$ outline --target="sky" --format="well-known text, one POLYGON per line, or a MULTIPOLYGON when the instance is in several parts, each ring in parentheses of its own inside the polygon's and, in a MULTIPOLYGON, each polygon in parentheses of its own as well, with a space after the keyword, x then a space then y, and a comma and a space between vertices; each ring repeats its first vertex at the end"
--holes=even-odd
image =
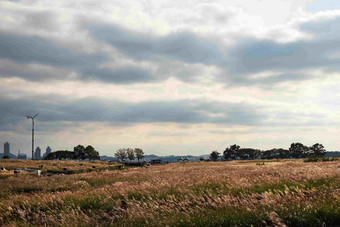
POLYGON ((82 0, 62 1, 22 0, 16 1, 0 1, 0 143, 11 142, 11 153, 31 153, 31 121, 25 117, 39 113, 35 121, 35 144, 44 151, 48 145, 54 150, 72 150, 77 144, 92 145, 102 155, 112 156, 120 148, 142 148, 146 154, 167 155, 198 155, 207 154, 214 150, 221 152, 232 144, 260 149, 287 148, 295 141, 309 146, 321 142, 327 150, 340 150, 340 2, 336 0, 199 0, 193 1, 163 0, 96 1, 82 0))

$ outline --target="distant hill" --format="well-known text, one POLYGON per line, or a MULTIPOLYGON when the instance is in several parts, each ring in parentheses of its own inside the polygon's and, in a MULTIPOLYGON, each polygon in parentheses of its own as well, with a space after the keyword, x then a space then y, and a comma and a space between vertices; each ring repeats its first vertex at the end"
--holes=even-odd
MULTIPOLYGON (((163 156, 159 156, 151 154, 152 155, 145 155, 144 159, 140 160, 148 162, 154 159, 160 159, 164 162, 176 162, 181 158, 187 158, 191 161, 199 161, 200 156, 201 157, 203 157, 206 159, 210 156, 208 155, 192 156, 192 155, 174 156, 175 155, 163 156)), ((117 161, 118 160, 114 157, 107 156, 103 155, 105 156, 101 156, 101 160, 113 161, 117 161)))
POLYGON ((325 157, 340 157, 340 152, 338 151, 327 151, 325 155, 325 157))
MULTIPOLYGON (((11 159, 17 159, 17 156, 11 153, 9 154, 10 158, 11 159)), ((0 153, 0 158, 1 158, 5 155, 3 153, 0 153)))
MULTIPOLYGON (((181 158, 187 158, 191 161, 199 161, 200 157, 202 157, 205 159, 209 159, 209 154, 196 156, 188 155, 177 156, 173 155, 165 156, 159 156, 152 154, 150 155, 145 155, 145 158, 140 161, 144 161, 148 162, 152 160, 153 159, 160 159, 164 162, 168 162, 173 163, 171 162, 176 162, 181 158)), ((325 157, 340 157, 340 152, 338 151, 328 151, 327 153, 326 151, 325 157)), ((114 157, 107 156, 103 155, 105 156, 101 156, 101 160, 112 161, 117 161, 118 159, 114 157)))
MULTIPOLYGON (((205 155, 199 156, 186 155, 178 156, 171 155, 167 156, 162 156, 150 155, 146 155, 145 157, 145 161, 150 161, 152 159, 160 159, 164 162, 177 162, 179 159, 184 158, 182 159, 187 158, 191 161, 199 161, 199 158, 204 156, 205 155)), ((206 158, 205 156, 204 158, 206 158)))
POLYGON ((107 156, 103 155, 104 156, 100 156, 101 160, 111 161, 115 161, 118 160, 114 157, 107 156))

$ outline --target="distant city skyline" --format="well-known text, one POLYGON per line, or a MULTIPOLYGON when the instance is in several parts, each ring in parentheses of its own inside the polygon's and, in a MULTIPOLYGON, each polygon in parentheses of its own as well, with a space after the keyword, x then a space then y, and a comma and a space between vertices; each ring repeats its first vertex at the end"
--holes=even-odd
POLYGON ((233 144, 260 149, 287 148, 296 141, 309 146, 320 142, 328 150, 340 150, 340 100, 340 69, 339 65, 340 53, 340 2, 330 0, 272 0, 250 1, 246 0, 158 1, 101 1, 95 4, 92 0, 30 1, 0 1, 0 142, 10 141, 11 150, 31 155, 31 131, 32 121, 25 117, 40 113, 35 122, 35 150, 38 145, 44 152, 47 145, 56 150, 71 150, 79 144, 93 146, 102 155, 112 156, 120 148, 142 148, 146 154, 167 155, 198 155, 207 154, 214 150, 221 151, 233 144))
POLYGON ((20 152, 20 149, 18 152, 17 158, 20 159, 27 159, 27 155, 20 152))
MULTIPOLYGON (((5 142, 3 147, 3 151, 0 150, 0 153, 4 153, 2 154, 7 155, 10 153, 16 156, 19 156, 19 154, 25 155, 26 157, 30 157, 30 151, 24 152, 23 153, 21 149, 19 149, 17 153, 12 151, 11 148, 11 143, 9 142, 5 142)), ((52 152, 52 150, 50 146, 46 146, 46 149, 44 154, 41 153, 41 149, 40 146, 36 146, 35 149, 35 153, 37 150, 39 154, 40 151, 40 156, 38 155, 40 158, 41 159, 47 155, 52 152)))

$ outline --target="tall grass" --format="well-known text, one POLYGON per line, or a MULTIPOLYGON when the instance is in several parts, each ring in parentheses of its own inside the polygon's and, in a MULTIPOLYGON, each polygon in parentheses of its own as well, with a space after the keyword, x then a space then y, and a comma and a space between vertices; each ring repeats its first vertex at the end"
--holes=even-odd
POLYGON ((307 163, 300 160, 285 160, 278 162, 268 162, 263 166, 256 165, 256 162, 211 162, 179 164, 173 164, 130 169, 83 173, 71 175, 56 175, 40 177, 30 175, 0 179, 0 225, 8 226, 17 225, 43 225, 72 226, 76 225, 87 226, 97 225, 110 226, 138 226, 142 225, 155 226, 251 226, 275 225, 302 226, 316 226, 340 224, 340 162, 313 162, 307 163))

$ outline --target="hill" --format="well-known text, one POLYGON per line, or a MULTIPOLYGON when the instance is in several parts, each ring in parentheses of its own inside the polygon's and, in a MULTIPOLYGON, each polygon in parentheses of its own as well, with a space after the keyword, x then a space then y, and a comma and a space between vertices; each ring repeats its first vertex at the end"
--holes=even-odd
MULTIPOLYGON (((148 162, 154 159, 161 159, 163 163, 164 162, 167 162, 172 163, 176 162, 181 158, 188 158, 189 160, 194 162, 197 161, 202 157, 205 159, 209 159, 209 154, 201 155, 197 156, 187 155, 177 156, 173 155, 163 156, 159 156, 153 154, 149 155, 145 155, 144 159, 140 160, 148 162)), ((328 151, 327 153, 326 151, 325 157, 340 157, 340 152, 338 151, 328 151)), ((105 156, 101 156, 101 160, 112 161, 116 161, 118 160, 114 157, 107 156, 103 155, 105 156)))
POLYGON ((340 157, 340 152, 338 151, 328 151, 327 153, 326 151, 325 157, 340 157))
MULTIPOLYGON (((11 153, 9 154, 10 158, 11 159, 17 159, 17 156, 11 153)), ((1 158, 5 155, 3 153, 0 153, 0 158, 1 158)))
MULTIPOLYGON (((181 158, 187 158, 191 161, 199 161, 200 157, 204 157, 205 159, 209 158, 209 155, 192 156, 192 155, 174 156, 175 155, 163 156, 159 156, 153 154, 149 155, 145 155, 144 159, 140 160, 148 162, 154 159, 160 159, 164 162, 169 162, 171 163, 176 162, 181 158)), ((103 155, 102 157, 101 155, 101 160, 111 161, 115 161, 118 160, 114 157, 107 156, 103 155)))

